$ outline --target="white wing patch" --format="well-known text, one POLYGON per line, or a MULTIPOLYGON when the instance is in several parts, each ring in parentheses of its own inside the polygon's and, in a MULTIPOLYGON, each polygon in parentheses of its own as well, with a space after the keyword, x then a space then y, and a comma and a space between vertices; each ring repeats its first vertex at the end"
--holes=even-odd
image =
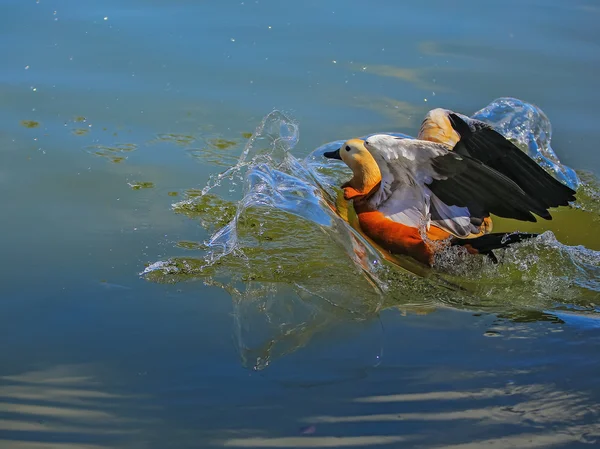
POLYGON ((372 197, 370 202, 376 209, 385 202, 398 187, 406 187, 414 185, 422 185, 430 182, 434 178, 439 178, 431 166, 431 159, 447 153, 448 149, 439 144, 411 139, 404 139, 382 134, 378 134, 367 138, 365 146, 375 160, 380 170, 382 179, 380 189, 372 197))

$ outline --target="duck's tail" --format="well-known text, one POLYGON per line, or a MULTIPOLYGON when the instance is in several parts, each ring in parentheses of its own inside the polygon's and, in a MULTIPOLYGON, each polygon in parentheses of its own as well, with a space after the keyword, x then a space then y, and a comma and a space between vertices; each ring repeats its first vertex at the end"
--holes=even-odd
POLYGON ((533 233, 517 232, 513 232, 511 233, 492 233, 486 234, 480 237, 469 239, 461 239, 457 238, 452 241, 452 246, 458 245, 467 247, 469 249, 476 250, 473 252, 486 255, 496 262, 498 262, 492 250, 503 248, 530 238, 536 237, 540 234, 533 233))

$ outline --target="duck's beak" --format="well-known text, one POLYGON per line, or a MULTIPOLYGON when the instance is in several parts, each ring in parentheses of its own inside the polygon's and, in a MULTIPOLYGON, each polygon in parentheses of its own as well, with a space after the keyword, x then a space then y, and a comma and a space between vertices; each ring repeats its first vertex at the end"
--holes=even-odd
POLYGON ((342 160, 340 154, 340 149, 336 149, 338 150, 323 153, 323 155, 327 158, 342 160))

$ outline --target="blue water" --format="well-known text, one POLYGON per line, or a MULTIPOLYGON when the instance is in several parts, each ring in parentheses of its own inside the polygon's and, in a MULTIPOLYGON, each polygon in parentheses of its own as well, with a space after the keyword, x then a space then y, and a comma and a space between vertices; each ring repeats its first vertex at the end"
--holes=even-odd
MULTIPOLYGON (((269 297, 270 271, 228 259, 227 267, 208 276, 166 277, 163 284, 139 275, 149 264, 177 257, 199 258, 202 251, 186 248, 182 241, 201 245, 219 228, 221 209, 212 205, 187 217, 172 207, 206 186, 210 178, 236 163, 251 133, 275 107, 299 125, 299 140, 291 152, 300 161, 323 143, 379 131, 393 131, 415 135, 425 111, 440 106, 470 115, 498 97, 511 96, 540 106, 553 124, 552 147, 562 162, 589 180, 600 174, 600 157, 596 147, 600 30, 597 26, 600 9, 592 1, 422 3, 414 6, 397 2, 161 1, 4 1, 0 3, 0 170, 3 262, 0 278, 0 448, 329 447, 576 447, 597 444, 600 437, 599 331, 597 315, 588 313, 598 307, 597 280, 585 277, 589 290, 577 285, 549 285, 563 265, 554 266, 528 302, 516 288, 506 292, 507 305, 435 301, 427 281, 418 281, 410 296, 372 307, 366 286, 360 291, 341 246, 297 217, 289 221, 295 244, 282 257, 280 229, 264 216, 266 239, 249 260, 282 260, 284 275, 272 272, 278 287, 267 316, 258 314, 245 299, 256 289, 259 300, 269 297), (353 315, 299 295, 292 281, 315 289, 346 284, 353 292, 353 315), (265 368, 254 370, 256 359, 276 334, 277 352, 265 368), (273 332, 307 321, 314 327, 292 329, 289 342, 273 332), (311 284, 304 268, 319 281, 311 284)), ((565 218, 553 232, 565 243, 599 249, 596 215, 585 222, 565 218)), ((225 183, 215 192, 233 204, 241 197, 225 183)), ((587 209, 596 208, 591 187, 587 209)), ((594 274, 593 260, 583 267, 594 274)))

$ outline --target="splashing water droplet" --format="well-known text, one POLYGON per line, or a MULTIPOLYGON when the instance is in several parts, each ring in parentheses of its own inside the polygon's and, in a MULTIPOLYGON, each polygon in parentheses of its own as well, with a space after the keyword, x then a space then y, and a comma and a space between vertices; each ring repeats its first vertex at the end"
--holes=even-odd
POLYGON ((473 114, 473 118, 481 120, 492 125, 495 129, 508 138, 516 142, 518 146, 550 173, 571 188, 575 189, 581 184, 575 171, 561 163, 550 144, 552 132, 550 121, 544 112, 538 107, 514 98, 504 97, 495 100, 487 106, 473 114))

